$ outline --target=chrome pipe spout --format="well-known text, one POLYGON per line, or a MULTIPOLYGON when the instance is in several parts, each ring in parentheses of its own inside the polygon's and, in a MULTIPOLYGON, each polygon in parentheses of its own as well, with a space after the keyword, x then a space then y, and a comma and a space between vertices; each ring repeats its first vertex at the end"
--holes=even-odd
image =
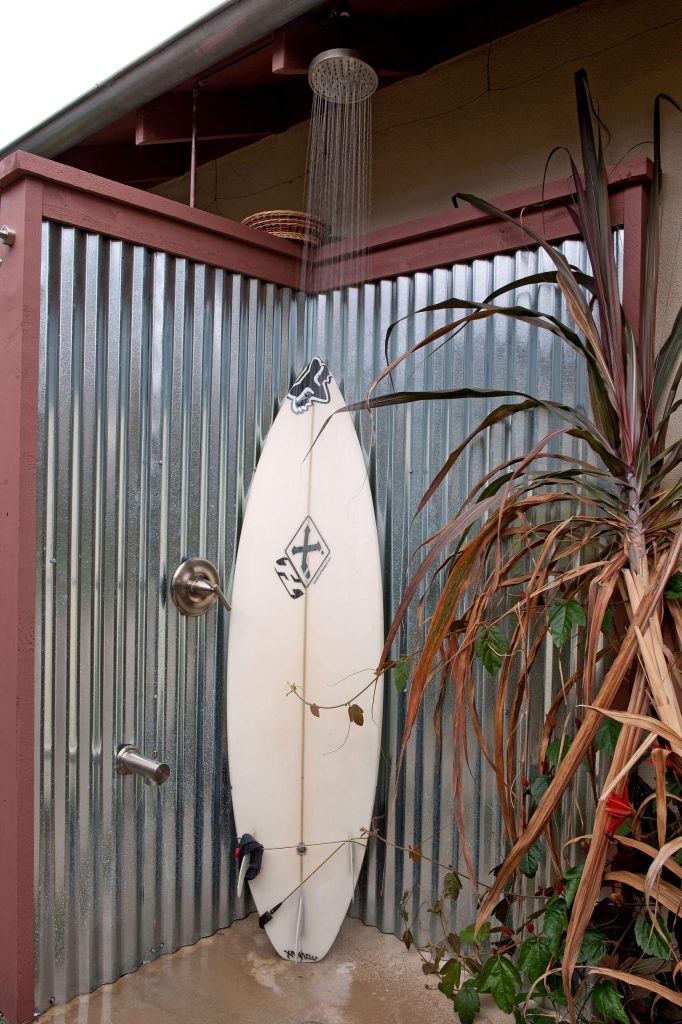
POLYGON ((141 776, 147 781, 159 785, 167 781, 171 773, 170 766, 166 763, 155 760, 144 755, 132 744, 127 744, 120 748, 116 757, 116 768, 119 774, 124 775, 135 774, 141 776))

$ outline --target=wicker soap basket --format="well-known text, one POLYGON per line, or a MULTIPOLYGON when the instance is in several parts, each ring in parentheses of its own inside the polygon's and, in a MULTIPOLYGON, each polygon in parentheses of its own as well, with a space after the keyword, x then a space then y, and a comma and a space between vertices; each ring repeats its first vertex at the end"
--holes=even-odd
POLYGON ((318 246, 326 240, 327 229, 322 221, 303 212, 286 210, 271 210, 253 214, 243 219, 242 224, 266 232, 277 237, 298 241, 313 246, 318 246))

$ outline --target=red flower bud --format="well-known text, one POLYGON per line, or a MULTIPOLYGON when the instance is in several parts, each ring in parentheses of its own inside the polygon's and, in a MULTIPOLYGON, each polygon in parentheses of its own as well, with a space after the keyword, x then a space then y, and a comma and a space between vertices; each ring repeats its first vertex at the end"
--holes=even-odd
POLYGON ((606 809, 610 817, 609 823, 606 829, 607 834, 613 835, 624 820, 631 816, 634 812, 634 808, 630 802, 627 793, 627 783, 625 783, 622 788, 620 793, 612 793, 608 798, 606 802, 606 809))
POLYGON ((527 922, 525 926, 528 932, 532 934, 535 930, 535 927, 533 922, 527 922))

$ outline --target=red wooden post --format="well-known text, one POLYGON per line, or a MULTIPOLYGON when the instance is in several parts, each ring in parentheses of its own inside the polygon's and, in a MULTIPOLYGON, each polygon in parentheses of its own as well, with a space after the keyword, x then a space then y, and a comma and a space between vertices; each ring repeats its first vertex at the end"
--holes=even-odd
POLYGON ((33 867, 34 863, 34 754, 36 471, 37 415, 39 351, 42 182, 24 178, 3 191, 0 201, 0 223, 16 230, 16 240, 12 248, 0 244, 0 399, 0 565, 3 579, 0 588, 0 1009, 11 1024, 20 1024, 33 1018, 34 1004, 33 867))
POLYGON ((645 261, 645 250, 649 194, 648 186, 644 185, 627 189, 624 195, 623 223, 624 235, 623 266, 623 307, 637 339, 641 336, 641 324, 645 261))

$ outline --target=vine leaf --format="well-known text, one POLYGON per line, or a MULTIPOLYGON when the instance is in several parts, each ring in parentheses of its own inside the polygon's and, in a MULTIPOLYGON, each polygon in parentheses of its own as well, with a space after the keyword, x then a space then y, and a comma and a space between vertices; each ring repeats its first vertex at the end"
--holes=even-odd
POLYGON ((501 631, 495 627, 482 626, 479 629, 475 642, 475 653, 481 660, 486 671, 492 675, 497 675, 502 665, 504 657, 509 651, 507 639, 501 631))
POLYGON ((520 947, 518 963, 519 970, 526 974, 532 984, 545 973, 553 956, 554 950, 551 941, 544 936, 532 936, 525 940, 520 947))
POLYGON ((646 912, 637 917, 634 928, 635 940, 645 954, 667 960, 670 956, 670 948, 671 940, 670 935, 660 915, 656 915, 657 927, 651 918, 646 912))
POLYGON ((612 983, 607 981, 596 984, 592 992, 594 1008, 606 1021, 616 1020, 624 1024, 629 1024, 629 1018, 624 1009, 623 998, 612 983))
POLYGON ((498 1007, 505 1013, 511 1013, 516 1003, 516 994, 521 984, 521 978, 517 969, 510 959, 502 955, 492 955, 485 963, 476 983, 479 992, 490 992, 498 1007))
POLYGON ((519 865, 519 870, 528 878, 534 878, 537 872, 544 847, 542 840, 538 840, 527 852, 519 865))
POLYGON ((576 599, 572 598, 567 601, 561 600, 554 602, 549 609, 549 620, 550 630, 555 646, 560 649, 569 638, 575 625, 586 625, 586 619, 585 612, 576 599))
POLYGON ((351 723, 361 726, 364 724, 364 715, 362 707, 357 704, 352 704, 348 706, 348 714, 351 723))
POLYGON ((614 754, 617 740, 622 728, 622 724, 606 717, 597 732, 595 742, 596 749, 611 756, 614 754))
POLYGON ((455 958, 450 958, 444 966, 441 972, 441 981, 438 986, 439 990, 445 994, 448 998, 453 998, 454 990, 459 988, 461 980, 461 962, 455 958))
POLYGON ((461 1024, 473 1024, 475 1018, 480 1008, 480 997, 473 980, 468 980, 462 987, 455 996, 454 1003, 454 1008, 459 1017, 461 1024))
POLYGON ((457 899, 462 889, 462 885, 461 880, 456 872, 448 872, 445 877, 444 882, 444 890, 446 895, 453 901, 457 899))
POLYGON ((586 929, 578 956, 577 961, 579 963, 598 964, 606 954, 607 950, 605 938, 601 931, 597 929, 586 929))
POLYGON ((393 676, 394 685, 399 694, 405 690, 409 675, 409 663, 408 659, 404 658, 398 661, 394 669, 393 676))
POLYGON ((564 875, 564 879, 566 883, 565 898, 566 905, 570 907, 576 894, 584 868, 584 861, 579 864, 567 870, 564 875))
POLYGON ((536 804, 538 803, 551 783, 551 777, 547 775, 541 774, 536 777, 533 781, 530 788, 531 795, 536 804))
POLYGON ((664 592, 664 596, 670 599, 679 600, 682 596, 682 572, 675 572, 670 577, 666 588, 664 592))
POLYGON ((477 933, 475 930, 475 923, 469 925, 459 933, 459 937, 463 942, 471 944, 478 943, 483 943, 487 937, 490 930, 490 924, 486 922, 481 927, 477 933))
POLYGON ((567 901, 564 897, 556 896, 549 900, 545 911, 543 925, 543 936, 549 941, 553 954, 558 951, 563 933, 566 927, 568 918, 567 911, 567 901))
POLYGON ((314 703, 310 703, 310 710, 312 715, 317 718, 320 718, 320 711, 319 706, 314 703))
POLYGON ((409 952, 409 950, 413 942, 413 937, 410 929, 406 929, 403 934, 402 940, 406 948, 409 952))

